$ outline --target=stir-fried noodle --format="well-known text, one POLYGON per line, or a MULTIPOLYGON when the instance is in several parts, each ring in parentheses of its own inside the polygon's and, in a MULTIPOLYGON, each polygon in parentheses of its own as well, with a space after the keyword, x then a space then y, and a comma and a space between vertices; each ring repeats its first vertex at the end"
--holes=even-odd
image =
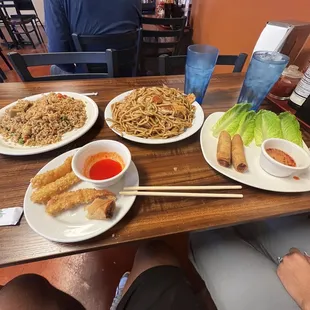
POLYGON ((119 132, 144 138, 167 138, 179 135, 192 125, 195 113, 195 108, 192 104, 195 100, 194 94, 185 95, 180 91, 173 88, 169 88, 164 85, 163 87, 152 87, 148 88, 144 87, 133 91, 121 102, 117 102, 112 105, 112 119, 109 120, 113 122, 112 128, 119 132))

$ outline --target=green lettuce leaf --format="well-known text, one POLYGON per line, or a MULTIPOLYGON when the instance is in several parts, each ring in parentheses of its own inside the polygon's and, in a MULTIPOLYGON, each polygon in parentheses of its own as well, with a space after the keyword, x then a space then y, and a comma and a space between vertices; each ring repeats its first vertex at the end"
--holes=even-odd
POLYGON ((302 147, 303 145, 302 135, 300 129, 300 125, 298 121, 294 115, 288 112, 284 112, 279 115, 281 127, 283 138, 296 144, 302 147))
POLYGON ((236 104, 223 115, 212 128, 213 132, 213 134, 216 138, 220 133, 221 131, 225 130, 232 136, 235 134, 238 128, 240 121, 245 113, 251 108, 251 104, 249 103, 246 103, 242 104, 236 104))
POLYGON ((255 125, 254 134, 256 145, 259 146, 263 143, 264 140, 271 138, 282 138, 282 134, 280 118, 274 113, 270 111, 265 110, 261 110, 256 114, 255 125))
POLYGON ((245 146, 248 146, 252 141, 254 137, 254 133, 255 123, 256 113, 252 110, 245 113, 240 121, 240 123, 236 133, 240 135, 242 139, 245 146))

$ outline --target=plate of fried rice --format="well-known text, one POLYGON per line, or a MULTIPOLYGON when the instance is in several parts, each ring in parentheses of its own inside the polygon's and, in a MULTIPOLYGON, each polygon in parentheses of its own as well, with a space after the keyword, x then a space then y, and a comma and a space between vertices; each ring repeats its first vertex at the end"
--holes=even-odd
POLYGON ((98 106, 93 100, 86 96, 77 93, 69 92, 50 92, 52 93, 40 94, 24 98, 12 103, 0 110, 0 154, 20 156, 37 154, 53 150, 63 146, 77 139, 87 132, 96 122, 99 112, 98 106))

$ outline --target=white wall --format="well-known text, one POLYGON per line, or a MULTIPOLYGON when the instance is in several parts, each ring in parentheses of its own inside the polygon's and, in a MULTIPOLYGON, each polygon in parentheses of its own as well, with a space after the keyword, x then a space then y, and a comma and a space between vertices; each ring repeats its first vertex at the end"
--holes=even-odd
POLYGON ((34 5, 36 9, 40 19, 44 25, 45 18, 44 20, 44 1, 42 0, 32 0, 34 5))

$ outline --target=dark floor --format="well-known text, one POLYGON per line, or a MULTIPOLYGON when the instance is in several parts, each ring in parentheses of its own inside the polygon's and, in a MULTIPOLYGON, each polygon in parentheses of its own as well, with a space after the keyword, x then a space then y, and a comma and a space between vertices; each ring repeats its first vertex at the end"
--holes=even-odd
MULTIPOLYGON (((37 262, 4 268, 0 269, 0 285, 4 285, 13 278, 19 275, 29 273, 34 273, 39 274, 45 277, 54 285, 58 288, 70 294, 82 302, 87 309, 95 310, 99 309, 108 310, 115 293, 115 289, 123 273, 130 270, 138 244, 130 244, 93 252, 37 262)), ((202 281, 187 258, 187 247, 188 239, 187 235, 175 235, 163 239, 172 246, 180 260, 187 276, 192 284, 195 293, 203 300, 206 305, 206 309, 214 310, 215 308, 211 299, 202 281)), ((13 71, 8 70, 5 64, 0 59, 0 66, 7 76, 6 82, 19 82, 20 80, 17 74, 13 71)), ((47 52, 46 44, 38 45, 36 49, 31 46, 27 46, 17 51, 21 53, 42 53, 47 52)), ((49 67, 37 67, 31 70, 33 75, 42 75, 49 74, 49 67)), ((4 54, 6 54, 17 49, 9 50, 1 43, 4 54)), ((45 34, 44 36, 45 42, 47 42, 45 34)))

